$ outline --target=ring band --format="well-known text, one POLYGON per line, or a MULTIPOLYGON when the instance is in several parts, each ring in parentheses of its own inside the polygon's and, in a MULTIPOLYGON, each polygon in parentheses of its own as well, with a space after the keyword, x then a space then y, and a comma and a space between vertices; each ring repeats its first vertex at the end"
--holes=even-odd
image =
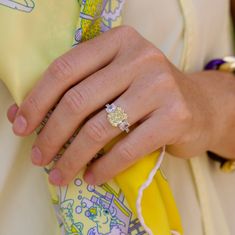
POLYGON ((125 132, 128 133, 129 131, 129 127, 130 125, 127 119, 128 117, 128 116, 121 107, 117 106, 113 103, 110 105, 111 104, 106 104, 106 109, 105 109, 107 113, 107 118, 110 123, 113 127, 120 127, 118 128, 125 132))

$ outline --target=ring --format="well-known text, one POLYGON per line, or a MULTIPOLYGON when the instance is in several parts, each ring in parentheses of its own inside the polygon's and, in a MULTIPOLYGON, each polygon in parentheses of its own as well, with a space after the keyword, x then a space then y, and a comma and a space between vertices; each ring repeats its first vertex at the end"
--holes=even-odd
POLYGON ((130 125, 127 119, 128 119, 128 116, 121 107, 117 106, 113 103, 110 105, 111 104, 106 104, 106 109, 105 109, 107 113, 107 118, 110 123, 113 127, 119 127, 121 130, 126 132, 127 134, 129 131, 129 127, 130 125))

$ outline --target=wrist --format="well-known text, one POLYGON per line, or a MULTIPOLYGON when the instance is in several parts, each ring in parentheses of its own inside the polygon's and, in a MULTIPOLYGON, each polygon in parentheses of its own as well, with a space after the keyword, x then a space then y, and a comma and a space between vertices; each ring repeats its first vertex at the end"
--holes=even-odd
POLYGON ((208 139, 207 146, 207 150, 214 152, 222 156, 225 156, 229 159, 235 159, 235 146, 233 141, 235 138, 235 79, 233 74, 217 71, 204 71, 192 75, 194 80, 195 80, 200 88, 201 93, 206 101, 206 108, 210 109, 210 113, 207 122, 208 128, 206 128, 207 132, 208 139))
POLYGON ((223 128, 219 126, 220 121, 219 123, 220 115, 217 107, 219 100, 212 97, 217 97, 219 92, 214 85, 214 80, 215 76, 218 76, 218 72, 212 71, 209 72, 205 71, 197 72, 189 75, 190 83, 193 84, 194 90, 196 94, 194 108, 193 113, 194 111, 194 123, 193 125, 196 132, 198 132, 199 139, 203 142, 202 151, 206 151, 213 148, 213 147, 218 141, 218 136, 223 132, 223 128))

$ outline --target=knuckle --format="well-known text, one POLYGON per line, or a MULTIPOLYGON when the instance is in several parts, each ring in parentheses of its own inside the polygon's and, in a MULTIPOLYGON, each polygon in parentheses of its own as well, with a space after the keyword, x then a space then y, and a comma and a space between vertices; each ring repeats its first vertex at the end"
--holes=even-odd
POLYGON ((48 151, 53 152, 53 149, 54 151, 57 147, 56 143, 55 143, 49 134, 45 133, 41 133, 38 137, 38 141, 43 148, 44 150, 45 148, 48 153, 48 151))
POLYGON ((123 26, 119 26, 115 28, 114 29, 116 33, 115 35, 119 40, 121 43, 121 44, 125 45, 128 39, 129 40, 134 40, 134 38, 139 37, 137 32, 133 27, 126 25, 121 25, 123 26))
POLYGON ((167 61, 165 55, 158 49, 154 46, 150 44, 150 45, 145 46, 145 47, 142 53, 142 56, 144 60, 153 61, 157 61, 158 63, 160 62, 165 63, 167 61))
POLYGON ((77 172, 77 165, 75 163, 77 162, 73 160, 75 159, 70 157, 65 157, 63 160, 62 166, 63 164, 63 170, 64 168, 66 172, 67 171, 71 173, 77 172))
POLYGON ((80 89, 71 88, 66 94, 65 94, 62 100, 62 104, 66 110, 73 114, 77 114, 83 111, 84 107, 86 106, 87 100, 84 90, 80 89))
POLYGON ((118 27, 119 32, 122 32, 120 33, 128 37, 134 35, 138 34, 137 33, 137 31, 132 27, 127 25, 123 25, 118 27))
POLYGON ((136 156, 135 152, 134 147, 133 147, 129 144, 126 143, 126 144, 121 145, 117 147, 117 152, 122 161, 129 163, 131 163, 135 161, 136 156))
POLYGON ((163 92, 167 92, 170 93, 175 92, 179 90, 177 83, 176 83, 174 75, 173 75, 169 72, 165 70, 165 71, 160 74, 159 75, 156 80, 156 84, 157 82, 159 87, 160 85, 161 90, 165 91, 163 92))
POLYGON ((30 96, 28 99, 28 103, 30 107, 34 109, 34 111, 36 111, 38 113, 42 113, 42 111, 40 107, 39 102, 34 96, 30 96))
POLYGON ((86 136, 94 142, 103 142, 107 139, 108 135, 108 130, 104 123, 103 124, 102 120, 95 120, 95 119, 87 122, 84 127, 84 132, 86 136))
POLYGON ((169 63, 163 53, 153 45, 152 45, 148 42, 142 42, 142 41, 139 43, 137 43, 138 50, 134 52, 134 55, 131 62, 135 67, 139 67, 142 68, 143 66, 149 70, 152 70, 155 74, 159 74, 164 72, 167 73, 168 71, 168 65, 169 63), (158 68, 157 70, 155 69, 158 68))
POLYGON ((179 124, 186 124, 190 122, 192 120, 193 116, 191 112, 188 108, 186 104, 183 102, 179 102, 176 104, 172 106, 170 113, 171 113, 171 117, 179 124))
POLYGON ((68 59, 70 58, 63 57, 59 57, 49 66, 48 71, 51 76, 49 77, 63 81, 65 81, 69 78, 72 77, 73 73, 73 67, 71 61, 73 61, 68 59))

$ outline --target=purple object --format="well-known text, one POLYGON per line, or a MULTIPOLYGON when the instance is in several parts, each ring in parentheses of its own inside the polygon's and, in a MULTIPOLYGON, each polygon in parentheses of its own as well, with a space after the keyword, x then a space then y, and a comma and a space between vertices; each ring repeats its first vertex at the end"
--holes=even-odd
POLYGON ((225 61, 221 59, 215 59, 211 61, 205 66, 205 70, 217 70, 219 66, 225 63, 225 61))

